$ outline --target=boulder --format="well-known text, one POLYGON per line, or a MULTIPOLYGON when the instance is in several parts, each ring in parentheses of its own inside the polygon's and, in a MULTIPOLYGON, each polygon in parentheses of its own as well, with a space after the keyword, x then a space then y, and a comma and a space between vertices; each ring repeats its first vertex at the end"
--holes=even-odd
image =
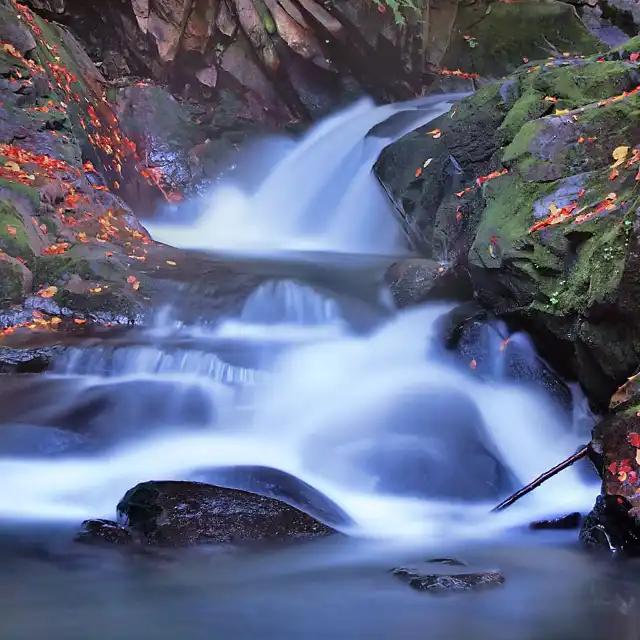
POLYGON ((633 310, 638 296, 637 197, 634 192, 640 152, 632 147, 639 134, 640 76, 637 54, 640 44, 637 38, 603 56, 581 57, 559 55, 543 62, 531 61, 506 78, 484 87, 458 105, 439 124, 436 136, 432 125, 399 140, 384 152, 377 167, 378 175, 401 208, 412 230, 421 230, 425 257, 438 261, 446 260, 454 268, 469 268, 477 301, 511 323, 532 333, 543 357, 564 377, 579 380, 596 406, 605 407, 613 390, 633 373, 640 358, 640 328, 633 310), (418 157, 434 160, 416 173, 418 157), (440 185, 437 199, 430 197, 434 183, 440 185), (392 170, 389 158, 401 159, 392 170), (458 174, 445 176, 455 166, 458 174))
POLYGON ((118 513, 122 523, 137 537, 147 544, 170 546, 182 546, 198 544, 224 544, 263 540, 307 539, 334 534, 335 530, 293 507, 274 499, 243 491, 194 482, 163 481, 141 483, 128 492, 118 505, 118 513))

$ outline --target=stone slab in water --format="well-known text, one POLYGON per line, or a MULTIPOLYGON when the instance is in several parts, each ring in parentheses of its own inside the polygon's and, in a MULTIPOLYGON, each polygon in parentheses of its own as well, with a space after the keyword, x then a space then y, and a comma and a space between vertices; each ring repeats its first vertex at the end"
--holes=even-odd
POLYGON ((144 543, 171 546, 182 546, 198 544, 224 544, 263 540, 288 539, 309 539, 333 534, 336 531, 297 509, 277 500, 248 492, 195 482, 166 481, 152 482, 138 484, 125 495, 117 507, 119 516, 125 526, 144 543))
MULTIPOLYGON (((447 574, 434 571, 434 567, 429 565, 439 561, 432 561, 417 567, 405 567, 393 569, 393 574, 406 581, 414 589, 434 594, 442 594, 483 589, 502 585, 506 579, 499 572, 493 571, 471 572, 459 573, 451 569, 447 574)), ((450 560, 445 564, 451 564, 450 560)))

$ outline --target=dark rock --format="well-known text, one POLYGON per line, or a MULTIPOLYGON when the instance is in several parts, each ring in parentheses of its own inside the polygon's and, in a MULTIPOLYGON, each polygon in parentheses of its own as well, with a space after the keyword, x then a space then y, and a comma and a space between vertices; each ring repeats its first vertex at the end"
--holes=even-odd
POLYGON ((590 550, 635 556, 640 555, 640 530, 635 518, 631 512, 631 504, 622 496, 606 495, 597 497, 595 507, 584 519, 579 537, 581 543, 590 550))
POLYGON ((433 260, 414 258, 395 263, 390 267, 386 274, 385 279, 389 286, 396 304, 399 308, 403 308, 436 299, 454 300, 462 300, 469 299, 472 294, 472 287, 468 275, 462 270, 457 271, 433 260))
POLYGON ((249 466, 220 467, 206 474, 206 482, 217 485, 258 494, 284 502, 316 518, 322 522, 332 527, 344 527, 353 526, 354 522, 348 514, 336 504, 315 488, 294 476, 279 470, 267 467, 249 466))
POLYGON ((145 543, 168 546, 235 543, 263 540, 314 538, 333 534, 334 530, 302 512, 280 501, 243 491, 223 488, 212 485, 190 482, 165 481, 142 483, 130 490, 118 505, 119 516, 131 532, 145 543))
POLYGON ((49 346, 40 348, 15 349, 6 347, 0 347, 0 373, 40 373, 47 370, 55 357, 60 355, 64 351, 64 347, 60 346, 49 346))
POLYGON ((456 349, 462 337, 466 327, 472 323, 481 322, 485 322, 487 318, 487 311, 474 301, 470 301, 458 305, 441 317, 438 321, 439 333, 442 337, 444 345, 447 349, 456 349))
POLYGON ((133 537, 129 531, 117 523, 111 521, 99 519, 101 520, 88 520, 82 523, 82 530, 73 538, 76 542, 95 545, 107 544, 114 545, 130 545, 133 541, 133 537))
POLYGON ((483 589, 502 585, 505 580, 503 575, 494 571, 471 573, 454 573, 444 574, 434 573, 431 567, 425 566, 418 568, 398 568, 393 570, 393 574, 406 581, 414 589, 434 594, 442 594, 483 589))
POLYGON ((530 524, 530 528, 534 530, 562 530, 579 528, 582 521, 582 517, 580 513, 576 512, 561 517, 550 520, 537 521, 530 524))

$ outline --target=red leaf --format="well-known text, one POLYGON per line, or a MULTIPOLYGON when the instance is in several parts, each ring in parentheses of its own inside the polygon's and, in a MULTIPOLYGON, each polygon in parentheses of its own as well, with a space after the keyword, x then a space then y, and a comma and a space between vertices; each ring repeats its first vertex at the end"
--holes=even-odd
POLYGON ((632 446, 636 448, 640 448, 640 436, 637 432, 632 432, 628 434, 627 439, 629 443, 632 446))
POLYGON ((608 471, 612 474, 616 474, 617 468, 617 464, 616 462, 612 462, 609 466, 606 467, 608 471))

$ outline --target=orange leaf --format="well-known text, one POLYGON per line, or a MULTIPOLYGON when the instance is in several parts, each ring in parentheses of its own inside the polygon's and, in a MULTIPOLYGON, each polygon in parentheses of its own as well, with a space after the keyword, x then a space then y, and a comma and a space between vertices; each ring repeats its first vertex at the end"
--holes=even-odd
POLYGON ((15 227, 8 225, 7 224, 6 229, 7 233, 11 236, 15 236, 14 237, 17 235, 17 231, 16 227, 15 227))
POLYGON ((38 291, 36 295, 43 298, 48 299, 53 298, 56 294, 58 290, 59 289, 55 286, 51 286, 47 288, 39 291, 38 291))

